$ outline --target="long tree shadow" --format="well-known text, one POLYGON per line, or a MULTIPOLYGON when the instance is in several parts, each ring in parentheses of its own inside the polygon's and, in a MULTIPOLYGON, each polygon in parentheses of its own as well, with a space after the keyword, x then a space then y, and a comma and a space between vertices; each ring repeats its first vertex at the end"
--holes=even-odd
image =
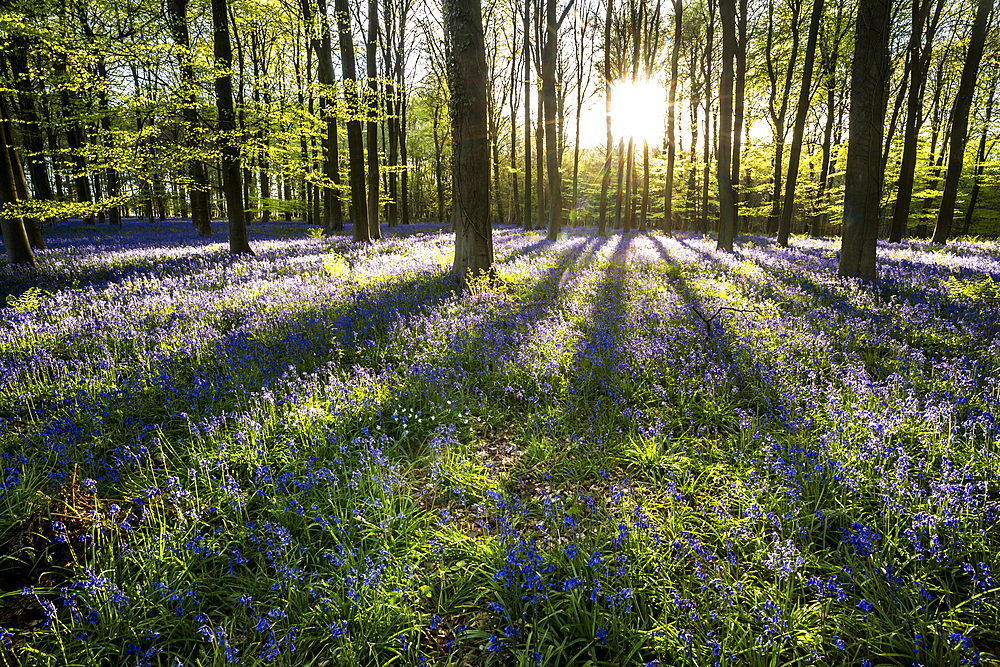
MULTIPOLYGON (((572 271, 578 266, 585 265, 594 252, 594 240, 581 239, 568 248, 559 251, 554 265, 546 267, 526 292, 515 299, 500 298, 487 300, 481 309, 467 310, 447 333, 445 346, 455 365, 464 375, 494 371, 510 358, 511 353, 527 341, 537 323, 553 312, 553 308, 572 271)), ((419 371, 431 370, 424 364, 419 371)), ((436 358, 431 365, 444 361, 436 358)))
MULTIPOLYGON (((349 302, 321 303, 305 312, 274 312, 256 316, 237 311, 221 312, 222 318, 233 318, 228 322, 216 322, 219 334, 199 347, 151 354, 130 370, 125 359, 115 383, 106 386, 97 396, 85 381, 57 396, 32 395, 34 430, 47 447, 67 448, 67 425, 89 423, 91 415, 103 414, 102 430, 119 427, 137 435, 176 421, 198 420, 198 415, 218 411, 218 405, 240 404, 248 394, 282 391, 281 383, 291 368, 298 374, 317 368, 323 373, 342 371, 360 363, 380 372, 388 362, 379 352, 390 329, 428 314, 454 294, 455 282, 449 273, 415 275, 377 285, 356 288, 349 302)), ((582 256, 583 242, 562 253, 556 266, 547 268, 524 300, 495 311, 479 327, 480 336, 488 341, 479 360, 492 361, 525 339, 523 334, 514 335, 544 317, 570 267, 582 256)), ((51 386, 79 371, 79 361, 55 359, 45 351, 20 363, 7 359, 9 377, 47 377, 51 386)), ((73 427, 73 447, 84 446, 99 433, 73 427)), ((72 463, 68 458, 50 471, 55 483, 60 483, 72 463)), ((5 419, 20 420, 24 406, 11 401, 5 419)), ((449 345, 456 349, 461 341, 453 340, 449 345)))
MULTIPOLYGON (((625 300, 624 282, 629 250, 634 237, 624 234, 619 236, 613 251, 602 273, 594 301, 584 321, 585 331, 573 363, 577 391, 598 394, 618 405, 626 401, 626 396, 618 377, 626 368, 621 341, 625 300)), ((610 407, 598 405, 597 410, 610 407)))

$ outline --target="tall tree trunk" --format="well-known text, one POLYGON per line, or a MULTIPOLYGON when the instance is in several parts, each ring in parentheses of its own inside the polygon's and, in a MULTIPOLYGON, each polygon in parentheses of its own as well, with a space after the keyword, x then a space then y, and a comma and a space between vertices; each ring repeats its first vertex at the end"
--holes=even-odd
MULTIPOLYGON (((8 155, 13 182, 15 199, 26 201, 31 199, 28 189, 21 161, 14 145, 11 119, 12 115, 4 96, 0 93, 0 121, 4 127, 2 136, 6 137, 0 145, 0 151, 5 149, 8 155)), ((33 216, 22 218, 24 228, 29 240, 30 248, 35 249, 44 249, 45 245, 40 228, 39 220, 33 216)))
POLYGON ((819 197, 821 201, 821 211, 811 227, 814 236, 826 235, 829 222, 829 198, 828 191, 832 185, 832 176, 834 165, 832 158, 832 146, 834 125, 837 119, 837 85, 836 74, 842 37, 842 25, 844 24, 845 12, 842 6, 838 6, 836 23, 829 44, 826 38, 827 32, 823 32, 824 39, 819 43, 823 71, 822 80, 826 90, 826 109, 823 136, 823 161, 819 176, 819 197))
POLYGON ((709 19, 706 29, 706 37, 704 57, 704 78, 705 94, 704 145, 703 150, 704 160, 703 169, 701 230, 702 234, 707 234, 709 229, 708 221, 710 176, 712 116, 711 112, 712 100, 712 87, 711 83, 713 75, 712 60, 715 23, 715 2, 709 2, 709 19))
MULTIPOLYGON (((137 161, 138 165, 139 189, 143 215, 151 225, 155 223, 153 204, 153 196, 148 165, 144 156, 140 155, 137 161)), ((135 101, 141 100, 141 89, 137 65, 133 63, 130 67, 133 80, 135 101)), ((144 120, 140 114, 135 114, 137 134, 137 149, 142 143, 142 137, 144 125, 144 120)))
POLYGON ((680 47, 682 38, 683 16, 683 0, 674 0, 674 30, 671 57, 667 115, 667 170, 665 186, 665 212, 662 227, 663 231, 670 233, 673 226, 674 175, 676 156, 676 108, 680 47))
POLYGON ((735 82, 733 98, 734 106, 731 183, 734 193, 734 206, 736 210, 734 226, 734 235, 739 231, 741 222, 739 212, 739 207, 742 196, 738 187, 740 183, 742 140, 742 132, 744 123, 745 105, 747 38, 747 19, 748 11, 747 0, 740 0, 740 12, 737 24, 738 40, 735 58, 736 62, 735 82))
POLYGON ((395 88, 396 72, 392 62, 394 51, 392 41, 394 26, 394 12, 392 8, 392 2, 385 2, 385 15, 386 31, 385 46, 383 51, 385 86, 385 117, 384 134, 388 139, 388 188, 387 223, 390 228, 398 226, 398 112, 398 105, 395 88))
POLYGON ((625 159, 624 137, 619 137, 619 143, 617 159, 616 203, 614 221, 614 229, 622 229, 623 188, 623 178, 625 166, 625 159))
POLYGON ((523 231, 529 231, 533 228, 532 207, 532 174, 530 93, 531 89, 531 51, 530 47, 531 9, 533 0, 527 0, 523 5, 523 47, 524 69, 524 137, 525 191, 523 227, 523 231))
POLYGON ((801 10, 802 0, 791 0, 791 18, 792 46, 781 92, 781 101, 779 107, 775 108, 778 94, 776 74, 774 68, 772 54, 774 29, 773 24, 774 1, 770 0, 768 7, 768 32, 765 50, 765 59, 770 85, 768 108, 774 131, 775 153, 771 215, 768 220, 768 234, 776 234, 778 230, 782 201, 781 196, 783 161, 786 128, 785 124, 791 89, 800 40, 799 35, 799 17, 801 10))
POLYGON ((350 207, 353 226, 353 241, 372 241, 367 212, 364 149, 361 129, 359 95, 357 83, 355 55, 350 20, 350 7, 347 0, 335 0, 336 11, 348 121, 347 126, 349 161, 349 176, 351 196, 350 207))
POLYGON ((735 0, 720 0, 720 17, 722 28, 722 70, 719 94, 719 148, 717 158, 717 172, 720 206, 719 228, 717 242, 717 249, 732 251, 736 224, 736 209, 735 192, 732 181, 732 156, 734 65, 737 50, 736 25, 736 9, 735 0))
POLYGON ((487 72, 480 0, 450 0, 445 6, 445 18, 452 48, 449 64, 449 75, 452 105, 453 158, 456 177, 453 187, 456 227, 455 254, 452 272, 463 290, 472 282, 483 276, 492 276, 494 259, 492 233, 490 220, 489 165, 483 158, 489 152, 487 117, 487 72))
MULTIPOLYGON (((238 121, 239 133, 243 140, 243 144, 247 143, 245 138, 249 136, 246 124, 245 113, 247 106, 245 98, 246 83, 245 66, 245 56, 239 32, 236 23, 234 14, 231 7, 227 7, 227 12, 237 50, 239 65, 239 84, 237 88, 235 102, 238 109, 238 121)), ((252 205, 252 197, 254 149, 241 151, 244 215, 245 224, 250 226, 255 218, 257 207, 252 205)))
POLYGON ((633 226, 633 208, 632 203, 633 195, 634 173, 634 161, 635 145, 634 135, 630 135, 626 151, 625 170, 625 188, 623 204, 624 208, 622 226, 623 234, 631 233, 633 226))
MULTIPOLYGON (((51 201, 53 197, 46 161, 42 155, 44 148, 39 116, 36 108, 35 99, 37 94, 28 69, 28 56, 29 42, 24 36, 16 34, 12 36, 12 46, 9 57, 13 72, 22 121, 22 135, 25 148, 27 168, 34 188, 34 198, 41 201, 51 201)), ((44 248, 44 239, 39 235, 39 239, 31 239, 32 243, 41 242, 40 248, 44 248)))
POLYGON ((613 141, 611 117, 611 69, 610 65, 611 47, 611 30, 613 10, 613 0, 606 0, 606 11, 604 29, 604 55, 603 74, 605 89, 606 149, 606 156, 601 181, 601 196, 599 206, 599 212, 598 233, 603 236, 606 232, 607 224, 606 220, 608 192, 610 182, 613 151, 613 141))
MULTIPOLYGON (((304 220, 308 226, 314 224, 311 208, 311 189, 307 177, 310 170, 309 151, 305 124, 300 124, 298 130, 301 169, 301 173, 297 180, 297 187, 299 191, 299 195, 305 203, 304 220)), ((296 80, 298 101, 300 113, 306 113, 305 89, 306 85, 303 79, 300 58, 301 50, 296 48, 294 52, 293 66, 296 80)), ((306 47, 307 52, 311 52, 311 46, 307 41, 306 47)))
POLYGON ((990 91, 986 107, 983 130, 977 152, 977 158, 973 178, 973 185, 967 210, 965 216, 962 233, 964 236, 969 234, 972 219, 979 195, 986 158, 989 152, 986 147, 987 136, 989 132, 993 108, 997 89, 997 84, 990 85, 990 91))
POLYGON ((232 61, 226 6, 226 0, 212 0, 213 33, 215 70, 219 74, 215 80, 215 87, 217 102, 219 140, 222 163, 222 180, 228 219, 230 252, 236 254, 254 254, 248 242, 240 165, 240 158, 236 135, 236 122, 231 81, 232 61))
POLYGON ((375 240, 380 239, 379 212, 379 157, 377 116, 378 112, 378 72, 376 58, 376 51, 378 36, 378 0, 368 0, 368 33, 366 47, 367 87, 366 105, 367 127, 368 186, 367 195, 367 214, 370 239, 375 240))
POLYGON ((546 0, 546 36, 542 52, 542 97, 544 112, 544 125, 547 175, 548 179, 547 206, 548 210, 547 239, 553 241, 557 239, 560 231, 562 210, 561 179, 556 132, 556 44, 558 36, 555 0, 546 0))
POLYGON ((968 133, 969 117, 975 90, 975 86, 984 48, 987 32, 988 18, 993 8, 993 0, 979 0, 976 17, 974 22, 964 66, 952 114, 953 121, 948 163, 941 203, 932 241, 934 244, 944 245, 951 233, 959 180, 961 174, 968 133))
POLYGON ((445 222, 446 217, 445 215, 443 181, 443 152, 442 141, 439 133, 441 105, 440 100, 436 100, 433 109, 433 132, 435 148, 435 172, 438 214, 438 218, 441 223, 445 222))
POLYGON ((812 76, 817 41, 824 4, 823 0, 814 0, 809 30, 801 84, 793 130, 784 200, 777 237, 778 244, 783 247, 787 247, 795 205, 795 191, 807 112, 811 96, 812 76))
POLYGON ((897 193, 888 242, 900 242, 907 234, 918 149, 918 140, 923 102, 923 97, 934 35, 944 2, 939 0, 934 18, 927 27, 925 45, 921 51, 920 44, 920 36, 923 25, 929 15, 932 0, 913 1, 912 10, 911 36, 908 48, 912 64, 907 103, 907 115, 905 121, 903 153, 901 157, 897 193))
POLYGON ((407 160, 407 134, 406 130, 407 126, 406 120, 407 116, 407 101, 405 89, 401 85, 398 89, 399 106, 400 128, 399 136, 400 152, 399 159, 402 167, 401 192, 401 204, 402 208, 401 223, 405 225, 410 223, 409 186, 409 175, 410 171, 407 160))
MULTIPOLYGON (((313 50, 317 56, 317 77, 322 89, 319 101, 320 115, 326 126, 326 133, 321 139, 323 151, 323 173, 328 184, 332 183, 333 187, 327 185, 322 188, 323 196, 323 229, 328 232, 343 230, 343 217, 340 201, 340 187, 339 149, 337 116, 337 94, 332 55, 332 35, 327 14, 326 0, 317 0, 320 37, 312 41, 312 50, 307 52, 307 58, 313 50)), ((312 12, 309 0, 301 0, 304 17, 307 23, 312 23, 312 12)), ((318 197, 314 207, 318 209, 318 197)), ((307 76, 309 66, 307 61, 307 76)))
MULTIPOLYGON (((692 62, 692 90, 689 108, 691 123, 691 140, 689 160, 688 187, 688 229, 694 230, 697 222, 700 198, 697 186, 697 145, 699 137, 698 124, 698 113, 700 89, 695 88, 696 68, 692 62)), ((692 52, 692 59, 696 58, 692 52)))
POLYGON ((0 110, 1 121, 0 126, 0 229, 6 250, 8 263, 14 265, 35 267, 35 259, 22 218, 3 213, 3 208, 17 202, 17 195, 13 167, 10 156, 15 149, 12 137, 7 137, 8 116, 5 102, 0 110))
MULTIPOLYGON (((87 172, 87 165, 82 153, 81 131, 78 114, 71 107, 71 99, 68 87, 62 86, 60 90, 60 101, 63 115, 67 122, 66 136, 70 154, 74 164, 74 183, 76 191, 77 201, 81 203, 93 204, 90 182, 87 172)), ((55 66, 56 74, 64 78, 66 74, 66 64, 61 60, 57 60, 55 66)), ((95 224, 94 215, 92 211, 83 217, 86 224, 95 224)))
MULTIPOLYGON (((511 73, 509 94, 510 116, 510 140, 511 144, 510 155, 510 167, 512 179, 512 201, 510 211, 510 223, 516 225, 521 224, 521 204, 519 186, 519 177, 517 165, 517 127, 516 118, 519 105, 517 76, 518 68, 517 56, 511 58, 511 73)), ((513 43, 516 44, 516 23, 513 27, 513 43)))
POLYGON ((891 66, 889 55, 890 21, 890 0, 860 0, 856 22, 854 54, 852 63, 848 153, 845 182, 843 233, 838 275, 876 279, 876 260, 877 236, 881 204, 883 173, 881 163, 882 142, 891 66))

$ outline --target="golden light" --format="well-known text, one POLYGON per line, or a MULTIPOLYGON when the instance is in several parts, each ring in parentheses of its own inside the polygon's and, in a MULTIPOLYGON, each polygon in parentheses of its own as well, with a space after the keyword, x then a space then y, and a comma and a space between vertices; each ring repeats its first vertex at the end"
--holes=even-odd
POLYGON ((612 132, 616 138, 634 136, 639 143, 644 139, 656 144, 662 136, 666 111, 666 96, 664 88, 658 82, 651 80, 639 80, 634 83, 630 81, 622 81, 617 83, 612 90, 611 104, 612 132))

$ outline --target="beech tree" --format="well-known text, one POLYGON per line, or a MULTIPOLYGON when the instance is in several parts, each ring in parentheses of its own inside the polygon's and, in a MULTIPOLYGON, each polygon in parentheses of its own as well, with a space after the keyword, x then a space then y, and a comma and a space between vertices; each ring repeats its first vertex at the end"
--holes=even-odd
POLYGON ((451 48, 448 64, 451 111, 454 171, 456 179, 453 185, 455 233, 455 253, 452 271, 462 289, 484 276, 492 276, 494 259, 489 192, 490 182, 489 161, 483 158, 489 154, 487 103, 486 61, 480 0, 444 0, 445 20, 451 48))
POLYGON ((876 251, 883 179, 881 156, 885 114, 891 65, 889 55, 890 0, 861 0, 856 21, 855 40, 851 78, 851 98, 842 241, 838 271, 839 275, 872 279, 876 278, 876 251))
POLYGON ((18 200, 13 166, 10 156, 16 149, 13 143, 13 138, 7 135, 8 120, 6 103, 0 105, 0 229, 6 249, 8 264, 35 267, 35 260, 22 217, 13 212, 18 200))
POLYGON ((217 101, 219 141, 221 145, 222 178, 228 219, 230 252, 237 254, 254 254, 248 242, 240 165, 238 141, 232 89, 232 55, 229 34, 226 0, 212 0, 213 39, 216 70, 215 87, 217 101))
MULTIPOLYGON (((202 148, 199 133, 199 117, 195 75, 187 21, 187 12, 188 0, 168 0, 169 23, 173 38, 177 48, 177 56, 181 77, 182 94, 184 98, 183 117, 184 121, 183 136, 186 145, 193 155, 202 148)), ((190 195, 192 219, 199 236, 206 237, 211 236, 212 232, 208 201, 209 181, 204 161, 196 156, 191 161, 189 167, 190 182, 188 189, 190 195)))
POLYGON ((354 48, 351 26, 350 9, 347 0, 336 0, 335 5, 342 65, 344 92, 346 103, 347 123, 351 220, 353 224, 353 241, 364 241, 368 242, 372 240, 368 220, 365 171, 364 148, 362 140, 360 94, 357 82, 354 48))
POLYGON ((986 39, 988 20, 993 10, 993 0, 979 0, 962 75, 952 114, 953 124, 948 165, 938 217, 932 240, 935 244, 944 245, 951 233, 959 178, 961 174, 968 133, 969 117, 978 73, 986 39))

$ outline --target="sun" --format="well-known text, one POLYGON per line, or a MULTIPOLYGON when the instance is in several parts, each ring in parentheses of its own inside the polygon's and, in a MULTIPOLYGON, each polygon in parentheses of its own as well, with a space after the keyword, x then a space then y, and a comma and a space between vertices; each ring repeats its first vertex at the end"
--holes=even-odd
POLYGON ((630 81, 620 81, 612 88, 611 108, 612 132, 616 138, 635 137, 638 143, 644 140, 652 142, 663 135, 664 128, 663 124, 666 110, 666 95, 663 86, 654 80, 645 79, 634 82, 630 81))

